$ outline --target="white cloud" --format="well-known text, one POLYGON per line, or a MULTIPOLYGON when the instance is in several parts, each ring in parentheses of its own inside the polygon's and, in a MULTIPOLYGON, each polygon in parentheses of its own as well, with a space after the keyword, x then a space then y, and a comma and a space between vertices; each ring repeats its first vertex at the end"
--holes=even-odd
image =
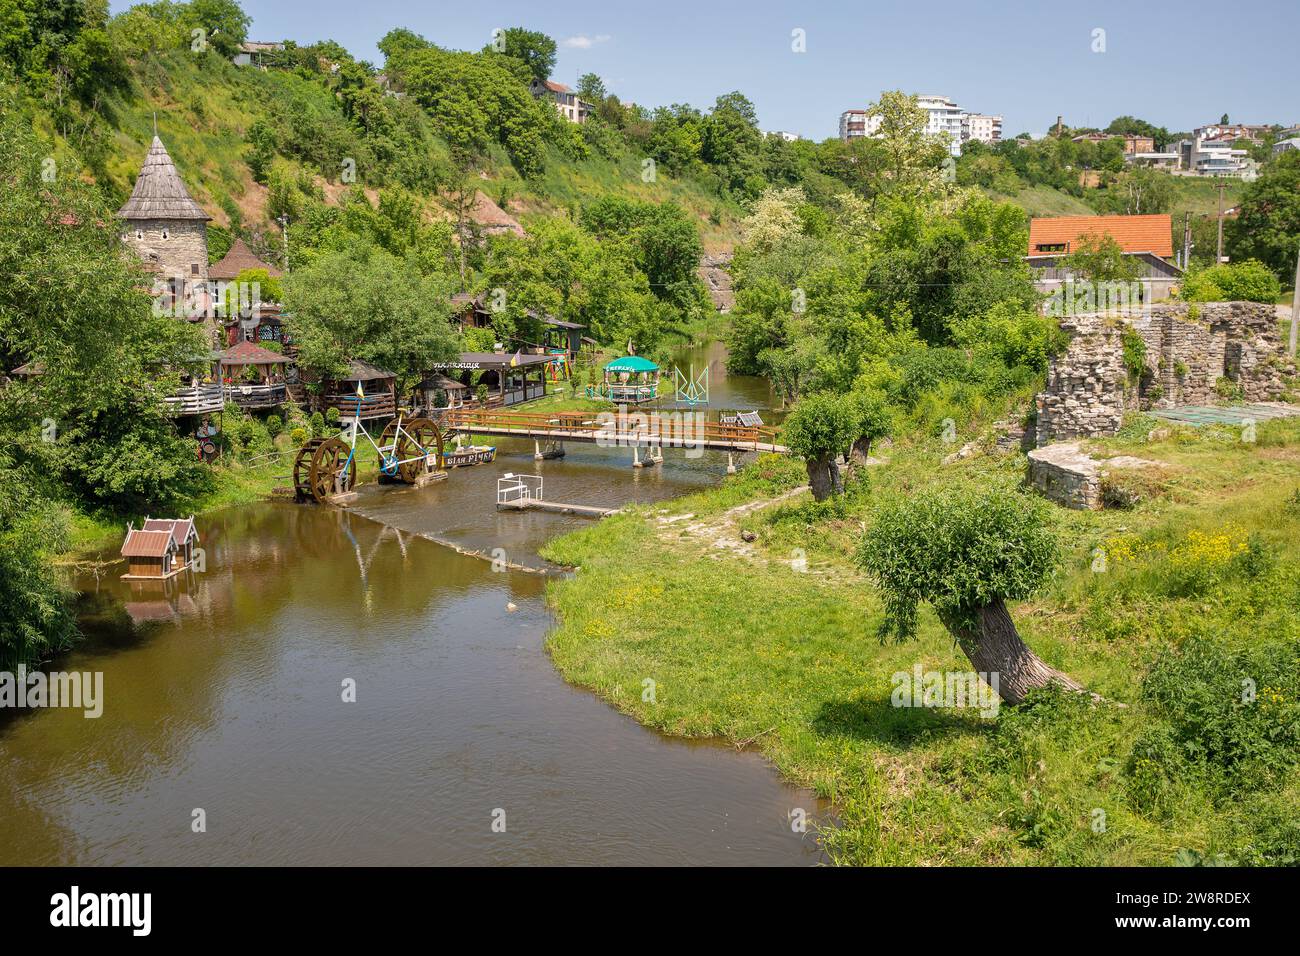
POLYGON ((599 44, 607 42, 613 37, 606 35, 601 35, 589 36, 580 34, 563 39, 560 44, 563 48, 570 49, 589 49, 599 44))

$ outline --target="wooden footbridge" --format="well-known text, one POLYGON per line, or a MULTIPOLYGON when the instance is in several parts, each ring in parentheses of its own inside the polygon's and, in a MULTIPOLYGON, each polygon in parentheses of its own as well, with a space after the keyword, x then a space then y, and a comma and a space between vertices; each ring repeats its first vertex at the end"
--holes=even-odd
POLYGON ((589 442, 606 446, 659 449, 667 447, 699 448, 729 452, 788 453, 788 447, 777 443, 777 429, 761 425, 722 424, 695 418, 693 414, 651 410, 597 414, 586 412, 513 412, 491 409, 447 409, 439 420, 448 433, 469 433, 502 437, 517 436, 536 440, 589 442))

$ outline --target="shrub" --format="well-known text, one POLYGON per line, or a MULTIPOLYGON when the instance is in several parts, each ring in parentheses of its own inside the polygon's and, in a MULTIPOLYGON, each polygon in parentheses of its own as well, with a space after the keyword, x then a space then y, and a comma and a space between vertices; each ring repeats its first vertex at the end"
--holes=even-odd
POLYGON ((1266 266, 1257 260, 1252 259, 1237 263, 1218 264, 1187 276, 1184 280, 1180 294, 1183 299, 1190 302, 1245 301, 1274 304, 1282 292, 1278 277, 1266 266))
POLYGON ((337 427, 340 419, 340 414, 339 409, 335 406, 330 406, 325 413, 325 419, 331 427, 337 427))
POLYGON ((316 411, 311 414, 309 421, 311 432, 314 437, 323 437, 325 430, 325 419, 321 412, 316 411))
POLYGON ((1142 697, 1149 710, 1150 726, 1134 743, 1125 767, 1130 796, 1139 808, 1160 811, 1169 807, 1171 793, 1185 781, 1205 787, 1220 801, 1234 798, 1242 792, 1269 790, 1280 786, 1300 760, 1300 641, 1274 642, 1246 650, 1232 650, 1206 637, 1195 637, 1159 658, 1143 684, 1142 697))
POLYGON ((1121 333, 1121 340, 1123 356, 1123 362, 1132 383, 1139 381, 1145 369, 1146 357, 1146 349, 1145 342, 1137 332, 1130 327, 1126 326, 1121 333))
POLYGON ((290 432, 290 439, 295 447, 300 447, 308 441, 310 434, 306 428, 299 426, 293 428, 290 432))
POLYGON ((283 425, 281 419, 278 415, 272 414, 266 420, 266 428, 269 435, 273 438, 277 437, 283 430, 283 425))

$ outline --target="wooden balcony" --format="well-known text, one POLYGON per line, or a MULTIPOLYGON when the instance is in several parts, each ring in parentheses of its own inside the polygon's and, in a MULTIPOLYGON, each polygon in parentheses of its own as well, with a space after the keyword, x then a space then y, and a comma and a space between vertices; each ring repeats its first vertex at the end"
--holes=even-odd
MULTIPOLYGON (((366 420, 395 417, 397 410, 395 396, 392 392, 377 392, 362 398, 360 410, 360 420, 366 420)), ((358 400, 355 393, 335 393, 320 395, 315 404, 318 410, 326 415, 330 407, 337 408, 341 421, 350 421, 357 414, 358 400)))
POLYGON ((163 399, 168 407, 168 414, 174 417, 219 413, 224 409, 225 399, 222 385, 215 383, 203 385, 184 387, 163 399))
POLYGON ((287 402, 287 392, 285 384, 245 384, 231 384, 225 387, 225 400, 233 403, 244 409, 259 409, 279 407, 287 402))

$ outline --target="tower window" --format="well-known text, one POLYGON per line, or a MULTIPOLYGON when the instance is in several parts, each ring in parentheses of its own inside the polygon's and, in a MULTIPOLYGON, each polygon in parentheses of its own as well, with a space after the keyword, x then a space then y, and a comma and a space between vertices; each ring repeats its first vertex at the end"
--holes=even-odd
POLYGON ((142 241, 144 237, 143 234, 143 230, 137 228, 136 237, 137 240, 142 241))
POLYGON ((162 230, 161 237, 164 241, 169 238, 168 230, 165 228, 162 230))

